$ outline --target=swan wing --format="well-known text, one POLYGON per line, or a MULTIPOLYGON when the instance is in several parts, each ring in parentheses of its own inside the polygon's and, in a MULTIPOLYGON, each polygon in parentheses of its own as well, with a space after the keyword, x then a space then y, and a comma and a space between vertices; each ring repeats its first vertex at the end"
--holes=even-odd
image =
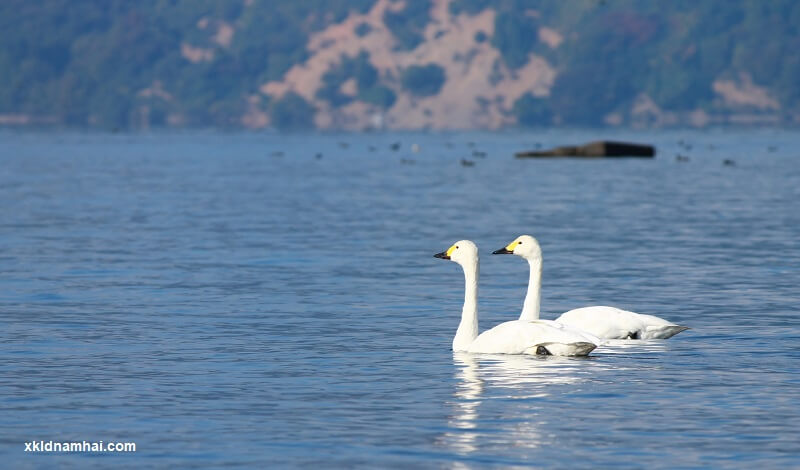
POLYGON ((540 346, 545 347, 547 354, 570 356, 577 355, 588 355, 596 346, 583 335, 577 334, 570 329, 555 327, 544 322, 530 322, 516 320, 502 323, 480 334, 470 345, 468 351, 475 353, 506 354, 536 354, 540 346))
POLYGON ((586 331, 598 337, 606 339, 622 339, 638 335, 646 326, 642 320, 634 313, 612 307, 600 306, 592 306, 571 310, 559 316, 556 320, 566 325, 586 331))
POLYGON ((597 346, 603 345, 604 340, 597 336, 596 336, 589 332, 569 325, 564 324, 554 320, 543 320, 541 319, 536 321, 552 326, 552 327, 577 336, 580 336, 584 341, 593 343, 597 346))
POLYGON ((582 330, 604 339, 666 339, 688 328, 683 327, 652 315, 646 315, 606 306, 592 306, 571 310, 563 314, 555 320, 569 326, 582 330))

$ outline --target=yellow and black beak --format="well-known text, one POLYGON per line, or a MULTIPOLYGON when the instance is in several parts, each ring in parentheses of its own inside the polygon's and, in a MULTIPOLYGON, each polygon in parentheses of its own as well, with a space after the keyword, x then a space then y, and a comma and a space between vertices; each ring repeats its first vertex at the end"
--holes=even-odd
POLYGON ((450 260, 452 255, 453 251, 457 249, 457 245, 452 245, 447 251, 435 254, 434 257, 437 258, 448 260, 450 260))
POLYGON ((514 250, 519 243, 518 241, 514 241, 509 244, 505 247, 494 251, 492 254, 513 254, 514 250))

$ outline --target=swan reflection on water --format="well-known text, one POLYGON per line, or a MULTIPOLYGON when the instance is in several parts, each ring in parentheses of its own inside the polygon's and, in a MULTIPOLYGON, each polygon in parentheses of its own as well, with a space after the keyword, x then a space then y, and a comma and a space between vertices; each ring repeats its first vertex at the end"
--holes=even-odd
POLYGON ((608 339, 594 351, 595 356, 599 356, 607 354, 644 354, 665 352, 669 349, 668 342, 661 340, 640 340, 618 339, 608 339))
MULTIPOLYGON (((480 449, 484 451, 497 447, 535 448, 553 444, 553 414, 543 409, 545 402, 568 391, 588 386, 599 376, 613 376, 630 374, 642 368, 641 363, 634 368, 629 361, 604 361, 603 356, 615 355, 618 360, 628 356, 639 359, 644 355, 658 356, 669 349, 668 342, 661 340, 608 340, 593 352, 593 356, 578 358, 551 356, 482 354, 453 352, 454 380, 453 398, 445 404, 452 410, 447 421, 447 431, 437 440, 441 445, 466 458, 480 449)), ((648 368, 659 368, 658 363, 649 363, 648 368)))
POLYGON ((451 403, 454 409, 453 413, 448 420, 448 428, 458 430, 458 432, 446 432, 444 436, 445 444, 462 453, 470 453, 476 450, 474 443, 478 435, 475 431, 478 414, 478 408, 481 403, 481 397, 484 387, 484 383, 478 372, 478 363, 475 357, 468 353, 454 352, 454 363, 458 366, 455 375, 457 380, 454 394, 455 400, 451 403))
MULTIPOLYGON (((580 368, 591 360, 576 358, 568 358, 552 356, 544 357, 525 355, 477 355, 469 353, 457 352, 453 356, 456 382, 452 400, 449 404, 452 408, 452 413, 448 420, 449 431, 442 436, 443 444, 460 454, 466 455, 477 450, 476 443, 479 436, 493 434, 497 437, 497 430, 479 427, 481 407, 490 400, 520 400, 525 412, 514 416, 500 416, 501 420, 492 420, 492 426, 510 426, 501 430, 510 445, 521 447, 537 447, 543 442, 538 429, 542 423, 537 421, 537 408, 536 399, 548 396, 548 386, 574 384, 581 382, 580 368)), ((508 408, 517 410, 517 406, 508 408)))

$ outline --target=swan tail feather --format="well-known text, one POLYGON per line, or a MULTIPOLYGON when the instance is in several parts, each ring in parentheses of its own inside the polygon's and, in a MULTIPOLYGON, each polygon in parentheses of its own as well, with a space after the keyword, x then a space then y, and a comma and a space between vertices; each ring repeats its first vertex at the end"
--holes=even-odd
POLYGON ((651 326, 647 327, 646 335, 646 339, 667 339, 683 331, 690 329, 689 327, 678 325, 669 325, 665 326, 656 326, 658 327, 651 326))

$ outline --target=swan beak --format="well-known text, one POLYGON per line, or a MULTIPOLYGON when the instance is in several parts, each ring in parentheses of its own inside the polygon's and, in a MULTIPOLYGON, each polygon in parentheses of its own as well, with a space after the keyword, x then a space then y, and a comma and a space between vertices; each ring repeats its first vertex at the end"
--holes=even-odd
POLYGON ((514 254, 514 251, 518 244, 522 243, 518 241, 514 241, 509 244, 505 247, 494 251, 492 254, 514 254))
POLYGON ((449 249, 444 252, 438 253, 433 256, 436 258, 444 259, 446 260, 450 260, 451 258, 452 253, 458 248, 458 246, 454 244, 449 249))

